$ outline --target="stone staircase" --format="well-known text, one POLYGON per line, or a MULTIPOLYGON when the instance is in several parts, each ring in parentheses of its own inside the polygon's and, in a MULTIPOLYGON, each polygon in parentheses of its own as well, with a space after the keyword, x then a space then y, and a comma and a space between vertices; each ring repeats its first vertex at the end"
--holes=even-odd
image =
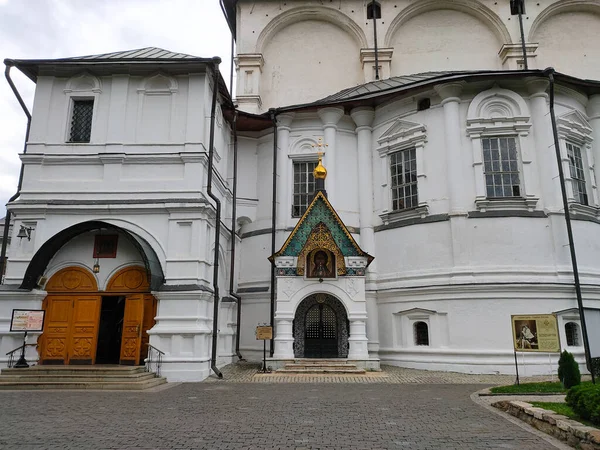
POLYGON ((38 366, 27 368, 18 368, 2 369, 0 373, 0 390, 39 390, 66 389, 85 390, 89 389, 108 390, 142 390, 154 387, 166 383, 166 379, 145 371, 144 367, 136 366, 104 366, 100 365, 80 366, 38 366))
POLYGON ((364 369, 358 368, 355 364, 349 363, 343 359, 297 359, 292 362, 288 363, 282 368, 276 370, 276 373, 283 374, 334 374, 336 375, 343 374, 359 375, 367 373, 364 369))

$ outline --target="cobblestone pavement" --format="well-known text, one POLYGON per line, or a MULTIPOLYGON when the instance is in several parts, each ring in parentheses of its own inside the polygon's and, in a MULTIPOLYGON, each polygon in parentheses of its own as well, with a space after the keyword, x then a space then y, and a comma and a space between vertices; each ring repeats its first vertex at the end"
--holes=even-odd
POLYGON ((530 432, 472 401, 469 394, 484 387, 480 384, 334 384, 244 383, 178 383, 152 392, 52 391, 0 391, 0 449, 36 450, 41 449, 228 449, 252 450, 273 449, 317 450, 336 449, 352 450, 365 449, 499 449, 542 450, 554 448, 548 439, 530 432))
MULTIPOLYGON (((476 384, 499 385, 512 384, 515 380, 515 375, 478 375, 448 372, 439 372, 411 369, 382 365, 382 372, 368 372, 363 375, 330 375, 308 374, 282 374, 274 372, 269 374, 258 373, 262 364, 251 362, 238 362, 224 367, 222 371, 224 378, 220 380, 212 374, 205 382, 224 382, 273 383, 372 383, 401 384, 412 383, 443 384, 476 384)), ((556 381, 556 376, 538 376, 534 377, 521 377, 521 382, 534 381, 544 381, 549 380, 556 381)))

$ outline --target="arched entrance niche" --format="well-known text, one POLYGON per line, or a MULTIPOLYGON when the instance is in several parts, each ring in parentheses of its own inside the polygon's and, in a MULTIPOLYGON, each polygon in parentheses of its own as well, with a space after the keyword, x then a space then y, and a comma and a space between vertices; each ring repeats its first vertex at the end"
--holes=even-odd
POLYGON ((349 347, 349 322, 347 312, 341 301, 330 295, 323 293, 316 293, 304 299, 297 308, 293 324, 294 348, 294 357, 301 358, 347 358, 349 347))
POLYGON ((95 275, 82 267, 66 267, 55 273, 46 284, 45 289, 48 294, 42 306, 46 313, 43 333, 38 341, 39 347, 40 364, 85 365, 100 363, 111 364, 136 365, 142 363, 147 353, 148 336, 147 331, 153 327, 157 301, 150 293, 150 285, 145 267, 127 266, 117 271, 110 277, 105 290, 99 290, 95 275))

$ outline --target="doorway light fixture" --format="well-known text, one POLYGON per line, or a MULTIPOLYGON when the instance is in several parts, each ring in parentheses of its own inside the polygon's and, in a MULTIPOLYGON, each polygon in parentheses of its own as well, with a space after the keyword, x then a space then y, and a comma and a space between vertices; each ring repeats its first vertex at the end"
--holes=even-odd
POLYGON ((93 273, 99 273, 100 271, 99 258, 96 258, 95 264, 93 266, 93 273))
POLYGON ((31 239, 31 233, 33 229, 32 227, 25 227, 24 225, 20 225, 20 228, 17 237, 21 239, 21 240, 26 237, 29 242, 31 239))

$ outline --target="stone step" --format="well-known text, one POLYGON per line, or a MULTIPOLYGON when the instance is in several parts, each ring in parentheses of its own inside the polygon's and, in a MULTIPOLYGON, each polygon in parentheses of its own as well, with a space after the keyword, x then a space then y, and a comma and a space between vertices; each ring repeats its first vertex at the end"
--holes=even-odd
POLYGON ((339 363, 350 364, 346 359, 339 358, 341 359, 320 359, 316 358, 312 359, 308 358, 302 358, 298 359, 294 359, 294 363, 299 364, 327 364, 331 363, 335 364, 339 363))
POLYGON ((39 374, 35 373, 14 375, 10 374, 0 376, 0 382, 38 382, 40 383, 53 382, 133 382, 142 381, 155 378, 155 374, 146 372, 141 373, 125 374, 111 374, 107 375, 93 374, 39 374))
POLYGON ((289 368, 285 367, 277 370, 276 373, 289 374, 364 374, 367 372, 363 369, 355 368, 341 368, 329 367, 321 366, 323 367, 316 366, 318 367, 294 368, 289 368))
POLYGON ((43 375, 72 375, 76 376, 88 374, 101 376, 108 375, 119 375, 124 376, 134 374, 145 373, 145 368, 142 366, 93 366, 90 365, 86 366, 33 366, 29 368, 19 368, 1 369, 0 376, 9 375, 28 375, 32 374, 43 375))
POLYGON ((299 368, 312 367, 316 367, 349 368, 356 368, 356 365, 352 364, 344 363, 323 363, 319 364, 313 363, 310 364, 298 363, 285 364, 285 368, 299 368))
POLYGON ((62 382, 31 382, 27 381, 11 382, 4 382, 0 380, 0 390, 56 390, 60 389, 75 390, 86 390, 90 389, 107 390, 143 390, 158 386, 166 383, 166 378, 153 378, 147 380, 128 382, 88 382, 84 381, 62 382))

